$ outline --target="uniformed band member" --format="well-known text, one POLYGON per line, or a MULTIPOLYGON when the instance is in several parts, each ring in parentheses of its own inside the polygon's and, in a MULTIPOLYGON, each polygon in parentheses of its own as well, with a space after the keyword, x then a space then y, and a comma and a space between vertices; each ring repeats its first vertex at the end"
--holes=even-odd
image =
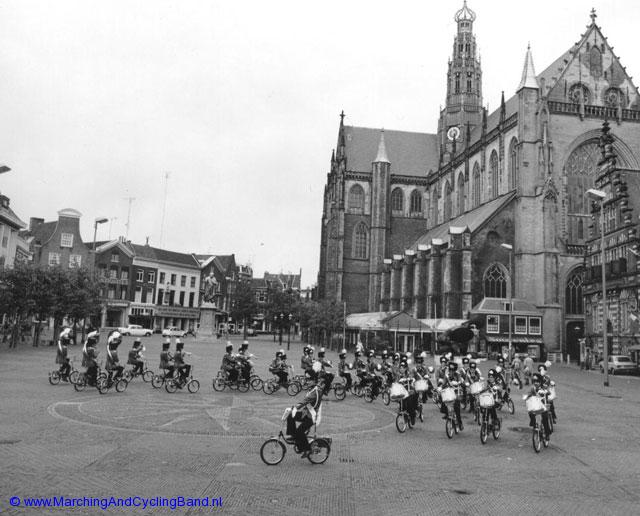
POLYGON ((135 338, 133 344, 132 348, 128 354, 128 364, 134 366, 132 372, 135 374, 142 374, 144 366, 144 362, 141 360, 142 354, 142 344, 140 338, 135 338))
POLYGON ((324 395, 327 395, 331 387, 335 375, 331 373, 326 370, 328 368, 332 368, 331 362, 325 358, 325 349, 321 348, 318 353, 318 360, 321 365, 321 371, 319 374, 324 377, 324 395))
POLYGON ((222 360, 221 368, 225 373, 227 377, 227 382, 236 382, 237 380, 238 372, 236 367, 237 363, 235 357, 232 352, 233 348, 231 342, 227 341, 226 352, 222 360))
POLYGON ((160 369, 165 370, 165 378, 172 378, 173 374, 175 368, 173 362, 173 358, 170 352, 170 339, 168 338, 162 345, 162 350, 160 354, 160 369))
MULTIPOLYGON (((307 432, 313 425, 320 423, 321 413, 321 406, 324 389, 324 377, 318 376, 317 382, 313 388, 307 392, 302 402, 298 403, 292 410, 287 419, 287 435, 293 436, 298 450, 302 453, 301 457, 306 458, 310 453, 310 446, 307 437, 307 432)), ((319 366, 315 366, 318 370, 319 373, 319 366)))
POLYGON ((98 364, 97 360, 99 353, 97 346, 99 339, 99 331, 90 327, 86 341, 83 347, 83 353, 82 364, 86 369, 85 374, 87 379, 87 383, 91 386, 95 386, 97 377, 98 368, 98 364))
POLYGON ((56 364, 60 365, 59 371, 61 379, 66 382, 68 381, 69 372, 71 368, 68 356, 68 347, 70 343, 70 338, 71 328, 64 328, 60 333, 58 343, 56 357, 56 364))
POLYGON ((349 390, 352 384, 352 380, 351 375, 349 369, 350 369, 349 365, 346 361, 346 349, 342 349, 339 354, 338 371, 339 376, 345 379, 346 383, 346 388, 349 390))
POLYGON ((120 365, 117 350, 122 340, 122 335, 117 331, 113 331, 108 338, 107 347, 107 352, 105 368, 108 372, 110 381, 121 377, 124 369, 122 365, 120 365), (113 374, 115 370, 115 375, 113 374))
POLYGON ((179 377, 180 383, 184 384, 191 371, 191 366, 185 362, 185 358, 189 353, 183 350, 185 344, 178 338, 176 341, 176 353, 174 354, 174 358, 175 370, 179 373, 179 377))

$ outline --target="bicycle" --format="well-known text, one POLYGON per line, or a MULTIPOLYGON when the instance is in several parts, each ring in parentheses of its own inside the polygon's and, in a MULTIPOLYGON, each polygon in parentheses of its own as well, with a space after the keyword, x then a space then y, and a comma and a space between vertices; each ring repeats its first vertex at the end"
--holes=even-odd
MULTIPOLYGON (((276 465, 283 461, 286 452, 286 445, 293 446, 296 453, 300 452, 295 444, 295 441, 293 437, 285 435, 283 431, 288 416, 292 408, 288 408, 283 412, 281 427, 278 435, 268 438, 262 445, 260 449, 260 455, 263 462, 267 465, 276 465)), ((309 443, 311 451, 307 458, 313 464, 323 464, 329 457, 331 449, 332 438, 328 437, 316 437, 317 426, 314 422, 314 433, 309 443)))
POLYGON ((515 406, 513 401, 510 396, 510 388, 508 387, 503 391, 502 398, 498 402, 497 407, 500 411, 506 405, 508 411, 512 416, 515 412, 515 406))
POLYGON ((241 375, 241 371, 237 371, 238 373, 236 379, 232 381, 229 378, 225 370, 219 370, 216 377, 212 381, 212 386, 215 391, 222 392, 227 386, 232 390, 237 390, 240 392, 248 392, 251 385, 251 379, 248 383, 241 375))
POLYGON ((75 384, 77 380, 80 373, 75 367, 74 364, 75 358, 71 358, 69 361, 70 369, 68 374, 66 375, 61 374, 59 369, 49 372, 49 381, 51 385, 56 385, 60 383, 60 381, 67 381, 72 384, 75 384))
POLYGON ((176 375, 169 378, 165 378, 165 390, 169 393, 175 393, 178 388, 182 389, 186 384, 189 393, 196 393, 200 388, 200 382, 196 379, 193 378, 193 366, 191 366, 190 374, 188 378, 183 379, 178 371, 175 371, 176 375))
POLYGON ((456 390, 453 387, 443 388, 440 394, 442 402, 446 407, 447 411, 445 423, 445 433, 450 440, 454 434, 458 434, 460 430, 458 426, 457 417, 455 413, 454 406, 457 396, 456 390))
POLYGON ((162 369, 162 374, 155 374, 152 379, 151 381, 152 387, 156 389, 160 389, 163 385, 165 385, 166 380, 171 377, 167 377, 167 373, 168 369, 162 369))
POLYGON ((107 376, 106 378, 104 377, 99 378, 96 384, 98 390, 100 394, 106 394, 110 388, 115 386, 116 392, 120 393, 125 391, 128 386, 128 382, 126 378, 122 377, 111 378, 107 376))
POLYGON ((262 389, 265 394, 270 395, 272 394, 281 388, 286 388, 286 391, 289 396, 295 396, 302 390, 301 386, 298 381, 294 379, 286 381, 281 383, 280 379, 274 376, 270 379, 264 382, 262 389))
POLYGON ((532 431, 532 445, 535 452, 539 453, 543 446, 548 448, 550 441, 550 436, 551 429, 550 425, 548 434, 544 424, 545 417, 549 425, 551 420, 548 414, 548 407, 546 402, 546 398, 548 394, 540 390, 538 394, 526 398, 526 404, 527 412, 534 415, 535 421, 532 431))
MULTIPOLYGON (((87 375, 87 371, 79 373, 77 378, 73 385, 76 392, 81 392, 89 385, 87 375)), ((95 382, 93 386, 97 388, 100 381, 107 379, 107 372, 103 371, 101 365, 98 365, 97 370, 95 382)))
MULTIPOLYGON (((401 433, 404 433, 409 428, 413 428, 416 420, 412 421, 410 414, 406 405, 406 401, 409 396, 408 393, 411 386, 416 381, 412 378, 401 378, 398 383, 406 388, 407 396, 399 399, 394 399, 395 396, 392 397, 393 401, 398 401, 398 410, 395 422, 397 430, 401 433)), ((418 395, 417 400, 416 415, 421 422, 424 422, 423 410, 423 406, 420 400, 419 394, 416 392, 418 395)))
POLYGON ((493 412, 489 410, 495 407, 495 398, 493 392, 487 390, 478 395, 478 401, 481 413, 480 438, 482 444, 486 444, 489 431, 491 431, 495 441, 499 438, 501 429, 501 421, 499 417, 494 419, 493 412))
POLYGON ((474 413, 474 421, 480 426, 481 422, 481 418, 479 402, 478 398, 480 393, 481 393, 487 389, 487 385, 485 381, 481 379, 480 381, 472 382, 469 387, 468 391, 469 395, 473 401, 474 413))
POLYGON ((152 382, 154 378, 154 372, 148 369, 147 363, 145 360, 144 363, 142 373, 138 372, 134 372, 134 368, 124 370, 124 378, 130 383, 135 377, 141 376, 144 382, 147 383, 152 382))

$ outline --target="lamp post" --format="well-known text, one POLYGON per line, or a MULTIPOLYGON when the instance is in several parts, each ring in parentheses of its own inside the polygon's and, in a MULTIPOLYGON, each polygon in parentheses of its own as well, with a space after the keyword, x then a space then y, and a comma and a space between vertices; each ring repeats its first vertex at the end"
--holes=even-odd
POLYGON ((96 243, 97 229, 98 225, 101 224, 108 222, 109 218, 100 217, 95 219, 94 226, 93 250, 95 252, 96 247, 96 243))
POLYGON ((603 191, 594 189, 590 189, 585 193, 592 201, 600 203, 600 243, 601 259, 602 289, 603 315, 602 333, 603 335, 603 352, 604 386, 609 387, 608 369, 608 356, 607 327, 608 315, 607 310, 606 279, 605 262, 606 258, 605 254, 604 225, 604 201, 607 194, 603 191))
POLYGON ((280 313, 278 317, 279 317, 279 344, 280 348, 282 347, 283 333, 283 327, 284 317, 285 317, 283 313, 280 313))
POLYGON ((513 246, 502 242, 501 247, 509 251, 509 305, 508 328, 508 345, 509 363, 512 359, 512 328, 513 306, 513 283, 512 260, 513 246))
POLYGON ((11 168, 5 165, 0 165, 0 174, 5 173, 11 171, 11 168))
POLYGON ((291 326, 292 317, 292 315, 290 312, 288 315, 288 324, 287 322, 288 328, 287 345, 287 349, 289 352, 290 348, 291 326))

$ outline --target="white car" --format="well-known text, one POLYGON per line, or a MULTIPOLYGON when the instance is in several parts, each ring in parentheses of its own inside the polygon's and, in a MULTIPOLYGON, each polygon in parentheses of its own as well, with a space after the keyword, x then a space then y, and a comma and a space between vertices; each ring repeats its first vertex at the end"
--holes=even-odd
POLYGON ((142 327, 141 325, 129 325, 126 327, 119 327, 118 330, 123 336, 145 336, 150 337, 153 332, 151 329, 142 327))
POLYGON ((186 337, 187 333, 187 331, 174 326, 170 326, 163 329, 162 334, 163 337, 186 337))

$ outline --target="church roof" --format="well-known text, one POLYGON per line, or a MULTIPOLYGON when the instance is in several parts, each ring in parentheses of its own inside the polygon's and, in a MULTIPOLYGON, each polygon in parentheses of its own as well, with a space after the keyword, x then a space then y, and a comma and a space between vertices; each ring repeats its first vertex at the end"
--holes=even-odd
MULTIPOLYGON (((439 155, 438 154, 437 135, 433 134, 388 130, 384 130, 384 138, 386 154, 391 165, 392 174, 415 176, 426 176, 430 169, 434 170, 438 168, 439 155)), ((347 170, 357 172, 370 172, 374 161, 378 153, 381 129, 377 129, 349 126, 344 126, 345 146, 347 161, 347 170)))
POLYGON ((507 193, 479 206, 475 209, 465 213, 449 221, 443 223, 433 228, 420 237, 409 249, 417 250, 417 245, 429 245, 435 239, 440 239, 444 243, 449 243, 449 231, 450 227, 468 227, 472 234, 481 227, 494 215, 515 197, 515 190, 507 193))

